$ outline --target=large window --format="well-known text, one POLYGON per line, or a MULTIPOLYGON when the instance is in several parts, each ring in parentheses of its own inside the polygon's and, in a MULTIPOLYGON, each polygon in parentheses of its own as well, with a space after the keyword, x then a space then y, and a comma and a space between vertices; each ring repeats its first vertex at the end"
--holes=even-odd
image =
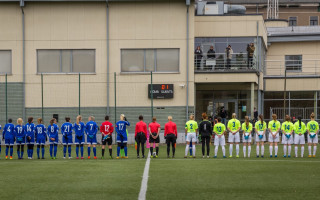
POLYGON ((11 51, 9 50, 0 50, 0 74, 11 74, 12 63, 11 60, 12 60, 11 57, 11 51))
POLYGON ((297 26, 297 17, 289 17, 289 26, 297 26))
POLYGON ((91 50, 37 50, 37 59, 38 73, 95 73, 95 50, 89 49, 91 50))
POLYGON ((302 69, 302 55, 287 55, 285 56, 285 60, 286 70, 289 71, 301 71, 302 69))
POLYGON ((318 16, 310 16, 310 26, 318 26, 318 16))
POLYGON ((179 49, 121 49, 121 72, 175 72, 179 72, 179 49))

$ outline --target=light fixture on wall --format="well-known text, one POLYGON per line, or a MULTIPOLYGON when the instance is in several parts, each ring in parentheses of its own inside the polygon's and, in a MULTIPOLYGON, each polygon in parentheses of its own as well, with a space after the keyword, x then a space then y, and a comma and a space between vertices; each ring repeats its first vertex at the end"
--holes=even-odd
POLYGON ((186 87, 185 86, 185 84, 180 84, 179 86, 182 88, 186 87))

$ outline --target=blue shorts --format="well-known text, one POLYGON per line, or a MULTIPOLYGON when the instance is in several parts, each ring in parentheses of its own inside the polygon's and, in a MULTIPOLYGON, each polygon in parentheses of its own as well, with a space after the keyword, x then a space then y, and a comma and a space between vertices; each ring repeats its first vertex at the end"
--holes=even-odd
POLYGON ((72 135, 69 136, 68 135, 66 139, 63 135, 62 137, 63 141, 62 142, 63 145, 72 145, 73 144, 72 135))
POLYGON ((26 136, 26 144, 34 144, 35 143, 35 139, 34 136, 30 136, 31 138, 32 139, 28 140, 28 136, 26 136))
POLYGON ((26 141, 25 137, 20 138, 22 137, 17 137, 16 140, 16 144, 19 145, 23 145, 27 142, 26 141))
POLYGON ((45 145, 46 141, 46 139, 44 138, 37 138, 36 144, 39 145, 45 145))
POLYGON ((84 134, 82 137, 80 141, 77 137, 77 134, 75 137, 75 144, 84 144, 85 143, 85 139, 84 134))
POLYGON ((118 133, 117 136, 117 141, 115 142, 120 143, 127 143, 127 136, 125 136, 121 137, 118 133))
POLYGON ((87 144, 92 144, 93 145, 97 144, 97 140, 95 135, 93 138, 91 138, 89 136, 89 134, 87 137, 87 144))
POLYGON ((5 139, 5 145, 13 146, 14 144, 14 138, 8 138, 10 139, 5 139))
POLYGON ((58 136, 54 137, 49 138, 49 144, 58 144, 59 138, 58 140, 58 136), (50 139, 52 138, 56 139, 53 141, 50 139))

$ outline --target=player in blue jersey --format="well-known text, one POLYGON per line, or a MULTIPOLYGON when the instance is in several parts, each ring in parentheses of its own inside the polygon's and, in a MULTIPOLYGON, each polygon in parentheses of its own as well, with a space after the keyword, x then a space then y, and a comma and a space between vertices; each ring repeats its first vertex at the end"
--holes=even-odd
POLYGON ((47 139, 46 128, 43 122, 42 118, 38 118, 37 120, 38 124, 35 128, 35 135, 37 147, 37 155, 39 160, 40 158, 40 148, 41 146, 42 158, 43 159, 44 159, 45 149, 45 144, 47 139))
POLYGON ((117 150, 117 159, 119 159, 121 146, 124 146, 125 156, 125 158, 128 158, 127 153, 127 126, 130 126, 130 124, 127 120, 124 114, 121 114, 120 117, 120 122, 119 120, 116 124, 117 142, 118 145, 117 150))
POLYGON ((82 121, 82 117, 80 114, 78 117, 77 115, 76 123, 74 125, 75 135, 76 153, 76 159, 79 159, 79 146, 81 150, 81 159, 84 159, 83 154, 83 146, 85 142, 84 133, 85 129, 85 125, 82 121))
POLYGON ((96 148, 97 140, 96 135, 98 130, 98 126, 96 122, 94 120, 96 119, 92 116, 91 115, 88 119, 85 130, 87 135, 88 153, 88 159, 90 159, 91 148, 91 144, 93 147, 94 159, 97 159, 96 154, 96 148))
POLYGON ((13 151, 13 147, 15 138, 14 133, 14 125, 12 123, 12 119, 8 119, 8 123, 5 126, 3 130, 3 140, 5 140, 6 150, 6 159, 8 159, 9 147, 10 149, 10 159, 12 159, 13 151))
POLYGON ((35 140, 35 132, 34 134, 35 125, 33 123, 33 117, 29 117, 28 119, 28 123, 25 126, 27 146, 28 147, 27 151, 28 155, 28 159, 33 159, 33 152, 35 140))
POLYGON ((50 120, 50 125, 48 126, 47 133, 49 138, 50 150, 50 155, 51 159, 56 159, 57 148, 58 142, 58 133, 59 129, 58 125, 56 125, 57 122, 55 118, 54 118, 50 120))
POLYGON ((64 160, 66 158, 66 154, 67 148, 68 147, 69 160, 70 158, 71 160, 71 146, 73 142, 72 136, 72 132, 73 126, 70 122, 70 117, 67 117, 65 118, 66 122, 61 126, 61 130, 63 142, 62 142, 64 146, 63 148, 63 152, 64 158, 63 156, 64 160))
POLYGON ((26 141, 26 137, 25 126, 23 126, 23 120, 20 118, 18 118, 17 121, 17 125, 15 127, 14 131, 16 140, 17 150, 18 159, 23 159, 24 150, 24 146, 26 141))

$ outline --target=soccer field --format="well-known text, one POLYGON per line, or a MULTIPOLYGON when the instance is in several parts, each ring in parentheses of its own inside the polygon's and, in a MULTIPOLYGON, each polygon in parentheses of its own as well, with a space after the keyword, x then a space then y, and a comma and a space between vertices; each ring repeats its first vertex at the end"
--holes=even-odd
MULTIPOLYGON (((305 153, 305 158, 282 158, 282 146, 279 147, 279 158, 268 158, 268 151, 265 152, 266 158, 255 158, 255 148, 254 145, 251 158, 228 158, 222 159, 221 153, 218 158, 202 159, 201 154, 201 146, 197 144, 197 159, 183 159, 185 145, 178 145, 175 159, 166 159, 166 146, 160 146, 160 157, 151 159, 146 199, 258 199, 319 199, 320 178, 319 174, 320 166, 320 158, 307 158, 307 146, 305 153)), ((1 187, 0 199, 94 199, 98 198, 109 199, 138 199, 145 165, 147 159, 136 159, 136 153, 133 146, 129 146, 129 159, 121 159, 75 160, 77 159, 67 160, 62 159, 62 146, 58 150, 58 160, 49 159, 49 152, 46 148, 46 160, 15 160, 3 160, 4 150, 1 155, 0 166, 1 187)), ((100 154, 100 147, 98 147, 98 158, 100 154)), ((212 154, 213 146, 210 147, 212 154)), ((72 154, 75 155, 74 148, 72 154)))

